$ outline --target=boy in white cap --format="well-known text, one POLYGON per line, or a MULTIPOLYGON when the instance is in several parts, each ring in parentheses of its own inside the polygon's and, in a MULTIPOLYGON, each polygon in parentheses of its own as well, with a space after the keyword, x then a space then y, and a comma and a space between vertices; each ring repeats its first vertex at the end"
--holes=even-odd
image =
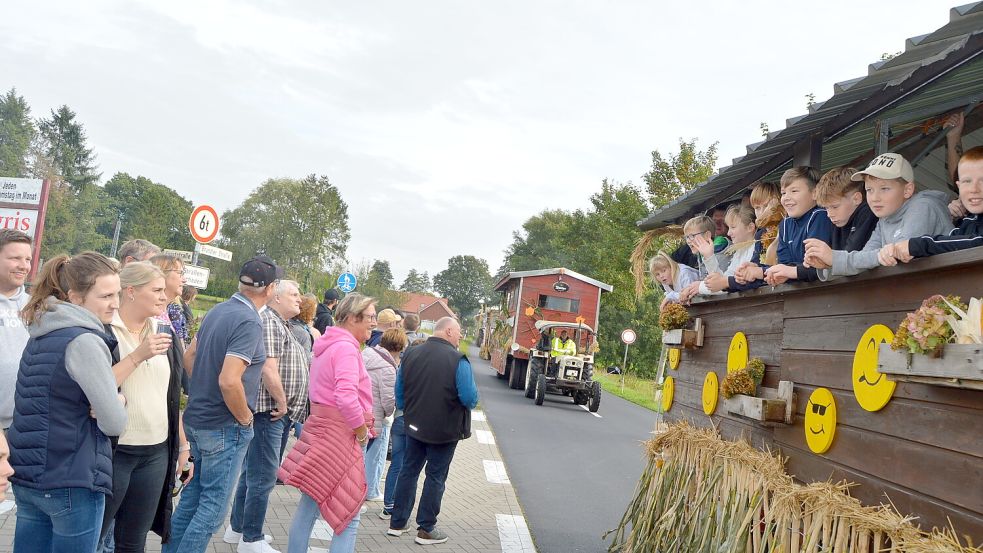
POLYGON ((924 191, 916 193, 912 165, 900 155, 895 153, 885 153, 874 158, 866 169, 851 176, 853 181, 864 181, 868 204, 878 221, 869 240, 862 250, 852 252, 833 250, 824 242, 812 239, 805 241, 806 247, 805 264, 817 268, 821 280, 829 280, 834 277, 854 275, 879 266, 878 253, 883 246, 918 236, 944 234, 953 228, 947 205, 950 199, 946 193, 939 191, 924 191))

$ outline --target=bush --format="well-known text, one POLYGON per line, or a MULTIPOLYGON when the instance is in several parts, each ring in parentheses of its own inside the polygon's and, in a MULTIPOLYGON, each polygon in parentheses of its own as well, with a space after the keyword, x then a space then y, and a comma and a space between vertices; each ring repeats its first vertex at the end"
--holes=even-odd
POLYGON ((664 330, 682 329, 686 327, 690 320, 690 315, 683 306, 677 303, 668 303, 661 311, 659 317, 659 325, 664 330))

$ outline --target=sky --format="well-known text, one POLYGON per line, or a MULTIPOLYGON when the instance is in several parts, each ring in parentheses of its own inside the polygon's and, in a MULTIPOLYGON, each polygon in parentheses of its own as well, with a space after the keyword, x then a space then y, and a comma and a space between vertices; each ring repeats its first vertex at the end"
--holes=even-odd
POLYGON ((907 38, 927 33, 947 23, 952 3, 939 0, 686 2, 541 0, 465 0, 345 2, 160 0, 5 1, 0 23, 0 90, 16 87, 38 117, 65 103, 74 110, 85 127, 105 181, 120 170, 166 184, 197 205, 207 203, 222 211, 235 207, 268 178, 326 174, 348 204, 352 234, 349 261, 388 259, 398 283, 411 268, 436 274, 453 255, 474 255, 487 260, 493 274, 522 222, 545 208, 584 209, 603 178, 637 183, 651 165, 651 152, 674 153, 680 138, 697 139, 701 148, 719 141, 720 167, 746 152, 745 145, 761 140, 760 124, 765 121, 772 132, 785 127, 785 119, 804 114, 809 92, 820 102, 832 95, 834 83, 862 76, 882 54, 903 51, 907 38))

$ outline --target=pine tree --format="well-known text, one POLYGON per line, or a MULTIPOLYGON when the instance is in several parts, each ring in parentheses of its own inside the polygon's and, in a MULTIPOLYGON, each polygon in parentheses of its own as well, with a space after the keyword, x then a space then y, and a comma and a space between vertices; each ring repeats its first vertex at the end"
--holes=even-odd
POLYGON ((31 144, 36 132, 33 121, 30 116, 30 109, 26 101, 22 96, 17 96, 16 89, 11 88, 8 93, 0 97, 0 176, 9 177, 29 177, 29 156, 31 144))
POLYGON ((100 176, 94 163, 94 155, 92 149, 88 147, 86 135, 82 125, 75 120, 76 115, 67 105, 63 105, 56 111, 52 109, 50 118, 42 118, 38 123, 38 130, 43 143, 42 149, 45 156, 50 160, 53 167, 64 182, 68 183, 75 192, 81 192, 98 181, 100 176))

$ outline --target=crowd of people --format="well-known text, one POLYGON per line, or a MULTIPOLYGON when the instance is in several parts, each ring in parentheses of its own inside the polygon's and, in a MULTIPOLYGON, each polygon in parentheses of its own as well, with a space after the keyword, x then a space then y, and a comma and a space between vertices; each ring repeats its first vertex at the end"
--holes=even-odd
POLYGON ((204 552, 217 530, 242 553, 278 553, 264 527, 270 495, 278 483, 298 488, 300 496, 287 538, 287 552, 306 553, 315 521, 322 516, 334 532, 330 552, 353 552, 360 519, 371 502, 379 502, 378 517, 391 522, 387 534, 396 538, 409 531, 420 472, 427 469, 416 517, 415 543, 436 545, 449 539, 436 523, 456 443, 470 436, 470 413, 479 399, 468 358, 460 352, 461 324, 451 316, 435 322, 432 335, 421 334, 419 316, 390 307, 378 310, 375 298, 328 289, 321 300, 302 291, 269 256, 259 255, 241 265, 237 293, 210 309, 200 322, 191 308, 197 290, 184 284, 184 262, 145 240, 130 240, 119 249, 118 261, 94 252, 48 259, 29 288, 26 282, 33 266, 31 237, 14 229, 0 232, 0 434, 0 500, 4 499, 9 482, 17 508, 13 552, 143 552, 151 531, 160 537, 163 552, 204 552), (298 439, 287 453, 291 433, 298 439), (391 463, 385 471, 391 441, 391 463))
POLYGON ((794 167, 784 172, 778 185, 762 181, 751 186, 740 202, 715 208, 712 216, 702 215, 690 219, 683 225, 684 243, 673 252, 660 251, 649 260, 649 274, 665 291, 662 306, 669 302, 688 303, 695 297, 736 292, 793 281, 805 282, 826 281, 857 274, 881 266, 891 266, 924 257, 983 245, 983 226, 978 219, 983 210, 983 147, 972 148, 962 153, 958 145, 961 117, 955 131, 949 133, 949 168, 957 199, 940 190, 916 190, 913 167, 901 154, 887 153, 876 156, 864 170, 838 166, 821 175, 811 167, 794 167))

